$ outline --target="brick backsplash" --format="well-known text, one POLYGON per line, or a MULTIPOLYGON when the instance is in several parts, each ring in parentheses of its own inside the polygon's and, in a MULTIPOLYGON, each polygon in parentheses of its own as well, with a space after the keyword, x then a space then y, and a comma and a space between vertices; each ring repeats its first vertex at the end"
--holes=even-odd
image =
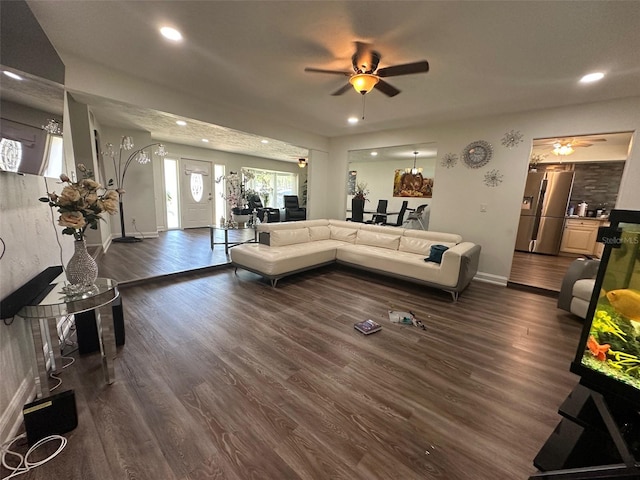
POLYGON ((623 160, 618 162, 598 162, 537 165, 537 171, 552 170, 573 170, 575 174, 570 205, 577 209, 577 205, 583 201, 587 202, 589 210, 596 210, 606 203, 606 209, 610 211, 615 206, 625 163, 623 160))

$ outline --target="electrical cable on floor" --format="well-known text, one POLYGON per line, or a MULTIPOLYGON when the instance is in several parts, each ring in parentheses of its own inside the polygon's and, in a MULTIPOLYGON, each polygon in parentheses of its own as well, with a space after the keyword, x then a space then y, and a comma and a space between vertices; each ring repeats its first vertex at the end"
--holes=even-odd
POLYGON ((32 446, 28 450, 24 456, 9 449, 17 440, 27 438, 24 433, 4 443, 1 448, 1 462, 3 467, 12 472, 7 476, 2 478, 2 480, 8 480, 17 476, 25 473, 32 469, 42 465, 55 457, 65 448, 67 441, 65 437, 58 435, 53 435, 42 438, 32 446), (53 441, 59 441, 60 445, 52 454, 42 460, 31 462, 29 460, 30 455, 36 451, 40 446, 53 441), (19 462, 17 466, 10 466, 7 462, 8 455, 19 458, 19 462))

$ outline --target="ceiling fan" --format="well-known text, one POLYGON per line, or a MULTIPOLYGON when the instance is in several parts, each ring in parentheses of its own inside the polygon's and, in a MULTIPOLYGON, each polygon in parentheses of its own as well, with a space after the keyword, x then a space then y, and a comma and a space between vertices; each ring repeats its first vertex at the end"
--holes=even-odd
POLYGON ((564 156, 574 153, 574 148, 579 148, 590 147, 596 142, 603 142, 607 141, 606 138, 591 136, 585 136, 581 137, 558 138, 534 140, 534 147, 538 147, 544 149, 552 149, 552 151, 555 155, 564 156))
POLYGON ((335 96, 344 94, 352 86, 358 92, 364 95, 375 88, 391 98, 401 92, 381 78, 418 73, 425 73, 429 71, 429 63, 425 60, 405 64, 397 65, 377 69, 381 57, 380 53, 372 49, 369 44, 362 42, 356 42, 356 51, 352 57, 353 72, 322 69, 310 67, 306 67, 305 71, 309 72, 324 73, 342 75, 349 77, 349 82, 331 94, 335 96))

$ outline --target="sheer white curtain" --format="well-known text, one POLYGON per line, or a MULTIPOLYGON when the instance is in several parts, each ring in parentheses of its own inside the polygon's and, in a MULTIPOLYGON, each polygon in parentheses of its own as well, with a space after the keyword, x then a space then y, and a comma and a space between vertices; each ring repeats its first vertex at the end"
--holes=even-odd
POLYGON ((297 195, 298 189, 298 175, 290 172, 283 172, 257 169, 244 167, 243 170, 249 172, 254 177, 245 181, 245 190, 253 190, 258 193, 265 207, 280 208, 284 208, 283 195, 297 195))

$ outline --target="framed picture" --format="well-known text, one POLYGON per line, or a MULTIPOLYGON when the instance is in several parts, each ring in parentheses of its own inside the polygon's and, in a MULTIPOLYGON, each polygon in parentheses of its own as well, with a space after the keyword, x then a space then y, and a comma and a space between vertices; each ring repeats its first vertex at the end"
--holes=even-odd
POLYGON ((432 198, 433 190, 434 178, 424 178, 421 172, 416 174, 408 173, 405 170, 399 169, 395 171, 393 193, 393 197, 404 197, 427 198, 432 198))

